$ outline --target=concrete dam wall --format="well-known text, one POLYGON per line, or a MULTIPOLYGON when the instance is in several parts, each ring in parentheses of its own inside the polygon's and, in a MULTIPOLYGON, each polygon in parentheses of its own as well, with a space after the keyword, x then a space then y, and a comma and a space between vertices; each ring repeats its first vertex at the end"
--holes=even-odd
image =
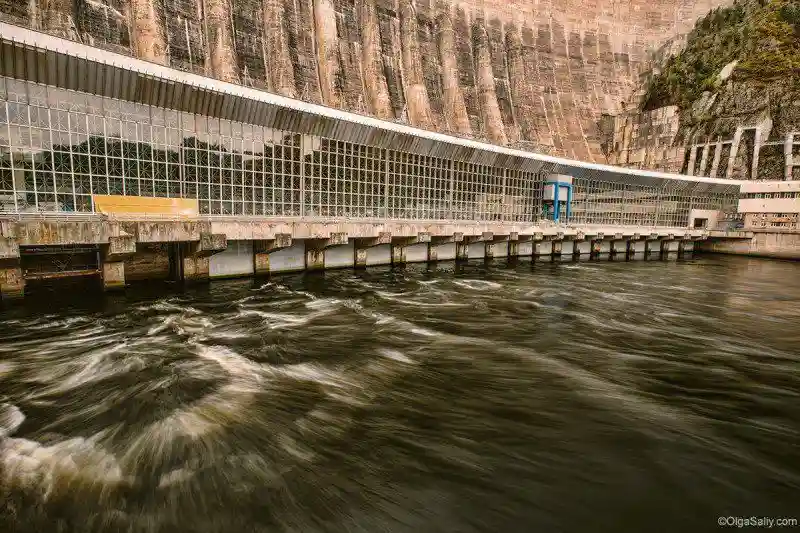
POLYGON ((457 2, 438 0, 179 0, 167 3, 156 0, 33 0, 26 2, 0 1, 0 20, 188 71, 350 111, 466 137, 589 161, 604 161, 599 125, 602 114, 616 114, 630 95, 650 50, 691 26, 695 19, 727 0, 617 0, 613 2, 568 0, 482 1, 457 2))

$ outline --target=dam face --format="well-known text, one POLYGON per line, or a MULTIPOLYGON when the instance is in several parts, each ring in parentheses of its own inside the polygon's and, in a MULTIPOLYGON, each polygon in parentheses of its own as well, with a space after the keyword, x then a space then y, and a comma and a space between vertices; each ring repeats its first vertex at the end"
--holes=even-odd
POLYGON ((121 0, 112 2, 4 2, 0 7, 0 20, 185 71, 340 109, 442 132, 589 161, 605 162, 599 125, 601 116, 620 112, 633 91, 650 52, 690 28, 696 19, 726 0, 693 0, 592 2, 536 0, 519 1, 351 0, 186 0, 160 3, 154 0, 121 0))

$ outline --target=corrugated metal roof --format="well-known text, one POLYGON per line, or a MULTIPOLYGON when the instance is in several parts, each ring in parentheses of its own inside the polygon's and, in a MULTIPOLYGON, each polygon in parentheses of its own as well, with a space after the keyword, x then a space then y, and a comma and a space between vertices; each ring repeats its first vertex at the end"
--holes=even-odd
POLYGON ((702 182, 709 190, 737 192, 741 181, 679 175, 584 162, 518 150, 443 134, 362 115, 355 114, 185 72, 0 22, 0 74, 11 77, 108 97, 233 120, 249 122, 269 127, 438 157, 489 165, 501 165, 534 172, 546 171, 599 180, 661 186, 687 190, 702 182))

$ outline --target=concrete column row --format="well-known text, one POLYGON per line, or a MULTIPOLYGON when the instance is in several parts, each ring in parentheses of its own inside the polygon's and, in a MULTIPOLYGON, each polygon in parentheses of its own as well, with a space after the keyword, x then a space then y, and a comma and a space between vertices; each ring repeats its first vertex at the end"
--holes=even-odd
POLYGON ((558 256, 565 257, 580 256, 600 259, 615 258, 659 257, 693 251, 694 241, 684 238, 660 238, 656 236, 625 238, 620 235, 587 239, 556 239, 533 236, 524 237, 517 235, 496 236, 486 232, 480 235, 468 236, 459 233, 449 236, 432 236, 423 232, 414 237, 393 237, 385 232, 376 237, 348 239, 345 234, 333 234, 327 239, 293 239, 287 234, 278 236, 275 240, 254 246, 254 270, 255 275, 306 270, 310 271, 337 268, 363 268, 380 265, 395 265, 408 263, 532 256, 538 258, 558 256))
MULTIPOLYGON (((267 240, 228 241, 224 234, 200 233, 199 240, 184 242, 162 242, 159 254, 161 271, 151 277, 147 267, 154 252, 146 247, 153 244, 142 243, 139 249, 133 235, 113 236, 99 248, 99 273, 105 290, 125 288, 127 268, 135 279, 170 279, 187 282, 200 282, 219 277, 230 277, 337 268, 363 268, 373 265, 395 265, 407 263, 531 256, 536 260, 579 257, 602 259, 667 257, 694 250, 694 243, 688 235, 677 238, 635 234, 631 236, 598 234, 587 237, 581 234, 566 236, 560 233, 549 237, 538 232, 532 235, 494 235, 491 231, 475 235, 456 233, 449 235, 433 235, 424 231, 412 236, 396 236, 383 231, 376 236, 351 238, 345 233, 332 233, 323 238, 294 239, 289 233, 280 233, 267 240)), ((0 242, 0 294, 4 300, 24 296, 25 278, 22 268, 19 248, 13 240, 3 238, 0 242)))
MULTIPOLYGON (((177 280, 190 282, 197 281, 207 281, 209 277, 210 256, 226 248, 227 242, 224 235, 201 234, 198 241, 168 243, 174 252, 169 259, 169 264, 176 266, 169 276, 177 280)), ((137 256, 137 244, 134 235, 109 236, 108 242, 97 246, 98 254, 98 274, 104 290, 110 291, 122 289, 126 286, 126 263, 137 256)), ((19 247, 13 239, 0 237, 0 299, 7 300, 22 298, 25 294, 26 278, 22 266, 22 258, 19 247)))

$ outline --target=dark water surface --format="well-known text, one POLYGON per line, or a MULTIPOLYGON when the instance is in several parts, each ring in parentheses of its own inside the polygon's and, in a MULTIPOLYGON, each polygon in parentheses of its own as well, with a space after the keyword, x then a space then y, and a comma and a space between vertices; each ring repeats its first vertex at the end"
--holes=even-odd
POLYGON ((534 264, 526 262, 376 269, 227 282, 175 293, 156 285, 129 288, 127 294, 106 297, 84 293, 72 307, 37 298, 0 313, 0 532, 529 532, 584 532, 715 531, 719 516, 800 517, 800 263, 707 256, 688 262, 534 264))

